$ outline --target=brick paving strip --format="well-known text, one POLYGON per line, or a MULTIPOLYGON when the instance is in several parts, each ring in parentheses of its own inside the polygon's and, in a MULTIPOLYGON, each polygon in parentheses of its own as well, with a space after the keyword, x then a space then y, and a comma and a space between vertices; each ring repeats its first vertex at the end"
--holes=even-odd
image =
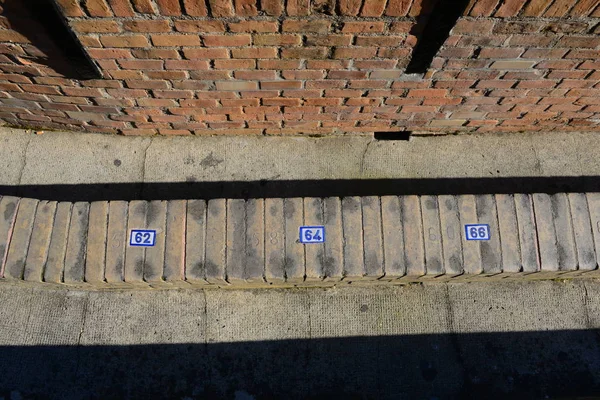
POLYGON ((94 289, 113 288, 192 288, 327 286, 353 284, 402 284, 415 282, 574 278, 595 275, 600 247, 600 193, 526 194, 302 198, 234 199, 72 203, 43 201, 5 196, 0 198, 0 281, 23 284, 54 284, 94 289), (310 231, 301 233, 303 225, 310 231))

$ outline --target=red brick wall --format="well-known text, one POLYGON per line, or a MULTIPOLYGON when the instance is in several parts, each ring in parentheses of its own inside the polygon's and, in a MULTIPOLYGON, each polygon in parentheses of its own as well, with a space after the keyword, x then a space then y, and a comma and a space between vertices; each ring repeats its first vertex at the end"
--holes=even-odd
POLYGON ((472 0, 464 17, 460 19, 424 76, 403 74, 418 38, 416 22, 435 6, 431 0, 187 0, 56 0, 75 34, 103 75, 103 80, 74 80, 52 69, 28 38, 12 28, 10 19, 1 21, 0 45, 0 118, 8 124, 129 134, 321 134, 410 130, 416 133, 564 130, 600 130, 600 0, 472 0))

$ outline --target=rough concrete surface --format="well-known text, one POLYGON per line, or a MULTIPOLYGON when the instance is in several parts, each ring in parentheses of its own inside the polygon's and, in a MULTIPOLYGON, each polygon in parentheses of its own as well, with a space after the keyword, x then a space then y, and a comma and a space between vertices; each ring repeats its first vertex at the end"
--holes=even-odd
POLYGON ((233 291, 201 290, 146 292, 77 291, 30 289, 5 285, 0 287, 0 395, 10 399, 25 398, 74 399, 87 398, 263 399, 278 398, 359 398, 370 399, 395 398, 451 399, 458 398, 569 398, 600 395, 600 352, 599 334, 600 282, 591 280, 565 282, 553 281, 420 285, 400 287, 233 291))
POLYGON ((0 128, 0 159, 3 174, 0 178, 0 185, 96 184, 130 182, 200 182, 278 180, 440 178, 465 177, 483 178, 488 177, 591 176, 600 174, 600 162, 593 151, 597 143, 597 133, 549 132, 530 134, 502 134, 462 135, 431 137, 415 137, 408 141, 377 141, 365 136, 328 137, 324 138, 227 136, 223 137, 154 137, 150 138, 109 135, 48 132, 42 135, 35 135, 22 130, 0 128))

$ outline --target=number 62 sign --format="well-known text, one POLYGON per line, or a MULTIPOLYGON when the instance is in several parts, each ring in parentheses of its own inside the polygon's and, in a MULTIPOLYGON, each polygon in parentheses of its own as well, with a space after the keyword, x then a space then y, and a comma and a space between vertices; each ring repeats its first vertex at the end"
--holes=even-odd
POLYGON ((156 237, 156 230, 151 230, 131 229, 130 236, 129 245, 132 246, 151 247, 155 245, 156 237))
POLYGON ((490 240, 490 230, 489 225, 485 224, 466 224, 465 227, 466 240, 490 240))

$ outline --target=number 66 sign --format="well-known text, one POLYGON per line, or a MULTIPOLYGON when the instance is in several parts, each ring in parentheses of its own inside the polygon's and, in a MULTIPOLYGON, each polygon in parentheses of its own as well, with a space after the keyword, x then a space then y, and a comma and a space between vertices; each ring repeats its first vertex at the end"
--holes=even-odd
POLYGON ((466 224, 465 227, 466 240, 490 240, 490 230, 489 225, 485 224, 466 224))
POLYGON ((156 235, 156 230, 147 230, 131 229, 130 236, 129 245, 132 246, 151 247, 155 245, 156 235))

